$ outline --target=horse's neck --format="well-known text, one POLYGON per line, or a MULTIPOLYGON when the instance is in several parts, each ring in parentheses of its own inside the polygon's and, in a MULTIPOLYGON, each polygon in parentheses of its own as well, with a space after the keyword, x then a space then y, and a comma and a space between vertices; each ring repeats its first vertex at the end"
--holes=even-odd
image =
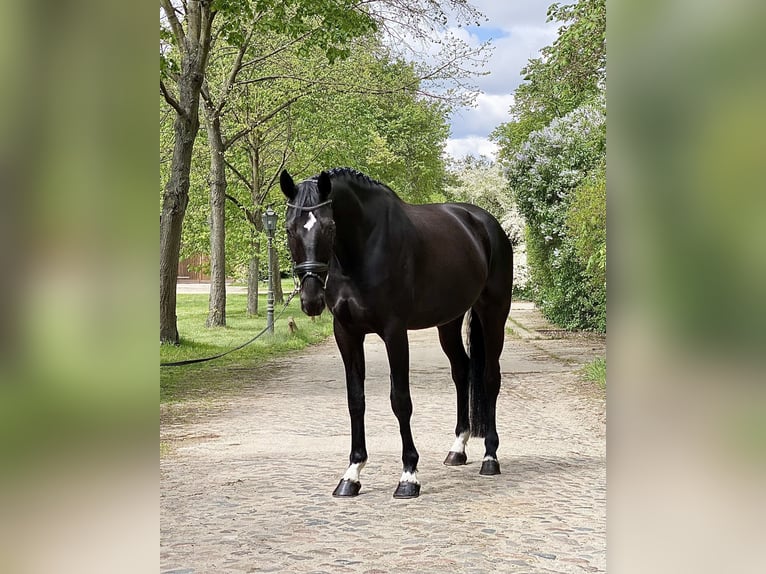
POLYGON ((365 259, 365 250, 372 235, 375 231, 375 226, 372 216, 378 217, 381 213, 372 213, 378 207, 370 204, 370 199, 362 200, 356 193, 348 190, 334 206, 336 231, 335 250, 336 256, 342 268, 347 271, 352 271, 365 259))

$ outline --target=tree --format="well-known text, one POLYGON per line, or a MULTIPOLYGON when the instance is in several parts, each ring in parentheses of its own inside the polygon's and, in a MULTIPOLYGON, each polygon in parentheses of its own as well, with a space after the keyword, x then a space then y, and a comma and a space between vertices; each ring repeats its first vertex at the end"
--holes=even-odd
POLYGON ((422 95, 420 80, 413 65, 398 61, 390 61, 387 53, 377 54, 379 47, 375 42, 367 42, 345 63, 337 78, 355 77, 355 85, 345 84, 330 92, 317 93, 297 105, 294 132, 297 147, 294 159, 307 158, 308 163, 294 172, 312 174, 330 166, 350 165, 387 184, 405 199, 417 202, 431 201, 444 188, 445 168, 442 156, 443 144, 449 133, 446 117, 449 105, 440 99, 428 99, 422 95))
MULTIPOLYGON (((260 209, 288 161, 295 173, 315 173, 330 165, 353 165, 389 183, 406 196, 427 199, 442 187, 444 168, 440 153, 449 130, 445 120, 447 104, 440 99, 424 97, 420 80, 413 65, 401 61, 391 62, 387 51, 374 34, 352 39, 349 56, 328 66, 326 55, 319 50, 306 50, 303 45, 276 34, 254 38, 249 56, 259 61, 257 68, 243 65, 222 118, 231 133, 247 135, 234 140, 236 149, 227 148, 226 164, 244 193, 227 195, 244 216, 241 221, 255 221, 255 228, 260 229, 260 209), (408 149, 390 150, 392 146, 406 145, 408 149)), ((257 312, 259 234, 252 228, 236 232, 249 234, 249 242, 240 237, 235 242, 243 248, 249 247, 248 299, 250 312, 257 312)), ((281 282, 274 285, 277 300, 281 298, 281 282)), ((271 276, 279 277, 277 260, 271 276)), ((233 257, 241 262, 242 256, 232 253, 233 257)))
MULTIPOLYGON (((166 187, 162 205, 160 256, 160 341, 175 344, 179 342, 175 312, 176 301, 175 290, 183 220, 188 202, 189 180, 192 153, 199 126, 199 101, 205 78, 212 41, 213 18, 221 11, 226 18, 221 24, 221 35, 235 42, 246 43, 240 36, 243 22, 252 19, 265 29, 276 29, 294 38, 304 36, 309 29, 323 32, 309 35, 314 42, 323 47, 331 60, 343 53, 343 44, 349 38, 373 29, 375 24, 372 18, 363 10, 355 10, 352 0, 297 0, 278 2, 274 0, 188 0, 175 7, 171 0, 160 0, 164 16, 161 20, 161 72, 160 89, 167 102, 176 111, 175 148, 170 177, 166 187), (166 84, 166 80, 174 80, 178 94, 173 94, 166 84)), ((222 233, 220 191, 226 189, 219 163, 216 159, 211 167, 216 170, 213 203, 216 213, 211 215, 219 240, 222 233)), ((211 307, 220 308, 221 289, 216 292, 217 303, 211 302, 211 307)), ((214 239, 216 259, 220 257, 219 241, 214 239)), ((220 283, 220 264, 216 265, 217 279, 220 283)), ((215 136, 212 143, 218 145, 215 136)))
MULTIPOLYGON (((405 90, 425 90, 419 80, 426 79, 435 91, 429 95, 448 101, 462 98, 468 86, 467 82, 483 59, 484 48, 472 49, 453 36, 445 41, 440 35, 447 30, 448 14, 453 13, 461 21, 477 20, 480 15, 464 0, 415 0, 404 4, 395 0, 377 0, 359 3, 355 0, 218 0, 183 2, 176 7, 169 0, 163 0, 161 24, 161 92, 187 129, 176 132, 176 146, 183 137, 183 152, 174 157, 165 196, 161 221, 161 341, 178 343, 175 319, 175 286, 182 225, 188 201, 191 156, 199 123, 197 109, 201 92, 205 96, 211 189, 210 217, 211 225, 211 265, 215 284, 223 284, 221 245, 225 245, 222 197, 226 197, 226 171, 221 169, 221 157, 225 163, 226 143, 239 131, 227 132, 224 112, 234 96, 229 88, 218 92, 207 69, 211 46, 219 46, 222 57, 239 53, 239 62, 234 61, 223 87, 234 88, 249 83, 260 88, 267 82, 293 83, 301 92, 322 87, 322 77, 289 75, 284 72, 276 75, 258 75, 245 79, 236 78, 246 66, 260 73, 269 56, 282 51, 251 53, 252 39, 274 34, 283 38, 304 57, 317 48, 323 52, 329 67, 353 53, 351 39, 382 30, 387 38, 396 38, 387 49, 405 49, 415 43, 422 47, 424 41, 438 39, 444 46, 429 66, 420 66, 410 85, 396 87, 405 90), (213 35, 212 23, 214 14, 219 14, 213 35), (180 97, 188 92, 193 98, 180 97), (172 84, 180 95, 173 94, 172 84)), ((219 324, 225 319, 225 290, 211 289, 210 324, 219 324)), ((344 82, 336 88, 343 92, 360 88, 352 82, 344 82)), ((290 95, 279 104, 290 107, 290 95)))
POLYGON ((530 60, 522 72, 525 81, 515 91, 511 113, 513 120, 497 127, 491 137, 499 146, 498 159, 505 169, 510 186, 526 222, 526 244, 534 298, 547 318, 565 327, 606 330, 606 249, 600 238, 605 236, 605 178, 606 132, 605 102, 606 48, 605 38, 606 0, 579 0, 569 5, 551 4, 547 20, 561 23, 556 40, 541 50, 541 56, 530 60))
POLYGON ((590 179, 605 168, 606 124, 604 101, 598 100, 574 110, 562 118, 554 119, 549 126, 531 133, 521 150, 505 165, 508 181, 520 210, 527 222, 526 243, 535 299, 546 316, 566 328, 583 328, 606 330, 606 297, 605 250, 603 254, 603 270, 596 259, 590 267, 584 255, 600 257, 590 246, 592 239, 579 234, 605 234, 605 204, 592 201, 589 195, 601 193, 590 179), (599 220, 599 210, 604 208, 603 219, 599 220))
POLYGON ((497 127, 491 138, 500 145, 499 158, 506 159, 519 149, 530 133, 546 126, 555 118, 563 116, 593 98, 604 90, 606 78, 606 0, 579 0, 573 4, 562 5, 555 3, 549 7, 547 20, 561 22, 556 40, 549 46, 542 48, 540 57, 531 59, 521 71, 525 81, 514 91, 514 103, 510 110, 513 120, 497 127))
POLYGON ((180 56, 180 65, 162 54, 160 87, 162 95, 175 112, 174 129, 174 146, 170 175, 164 193, 160 223, 160 341, 178 344, 179 336, 176 324, 176 284, 183 218, 188 204, 189 176, 193 149, 199 127, 199 100, 212 37, 212 26, 216 11, 211 0, 188 0, 184 3, 183 20, 179 19, 179 11, 170 0, 160 0, 165 19, 161 28, 161 38, 167 43, 172 43, 180 56), (177 93, 173 95, 164 81, 171 76, 175 81, 177 93))

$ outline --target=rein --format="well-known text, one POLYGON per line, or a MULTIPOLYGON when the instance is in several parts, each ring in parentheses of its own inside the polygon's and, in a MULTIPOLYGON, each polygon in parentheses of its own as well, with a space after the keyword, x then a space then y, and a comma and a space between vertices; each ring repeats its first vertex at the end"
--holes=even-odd
MULTIPOLYGON (((249 340, 243 343, 238 346, 224 352, 208 357, 172 362, 160 363, 160 367, 180 366, 185 365, 205 362, 219 358, 241 349, 252 343, 266 333, 269 329, 268 324, 265 328, 249 340)), ((299 291, 301 287, 297 286, 296 287, 287 299, 283 307, 275 317, 274 319, 274 323, 281 317, 294 297, 299 291)))

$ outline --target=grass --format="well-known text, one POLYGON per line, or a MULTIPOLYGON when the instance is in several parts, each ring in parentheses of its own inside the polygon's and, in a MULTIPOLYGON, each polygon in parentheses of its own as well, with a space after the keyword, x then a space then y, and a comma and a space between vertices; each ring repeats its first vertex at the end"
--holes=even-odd
POLYGON ((602 389, 606 387, 606 358, 597 358, 583 368, 583 374, 586 379, 597 384, 602 389))
MULTIPOLYGON (((160 403, 177 402, 185 399, 211 396, 237 389, 239 384, 232 372, 238 368, 252 369, 271 358, 304 348, 327 338, 332 332, 332 318, 326 311, 314 321, 301 312, 297 295, 283 314, 279 315, 282 305, 275 305, 275 331, 273 335, 266 334, 244 348, 224 357, 209 362, 185 366, 160 368, 160 403), (294 317, 298 332, 290 333, 287 325, 288 317, 294 317)), ((160 362, 171 362, 213 355, 226 351, 243 343, 254 336, 266 326, 266 293, 259 298, 259 316, 253 318, 247 314, 247 294, 227 294, 226 327, 208 329, 205 325, 208 312, 208 294, 179 294, 177 300, 177 324, 181 339, 180 346, 160 345, 160 362)), ((284 287, 286 299, 292 288, 292 281, 285 283, 284 287)))

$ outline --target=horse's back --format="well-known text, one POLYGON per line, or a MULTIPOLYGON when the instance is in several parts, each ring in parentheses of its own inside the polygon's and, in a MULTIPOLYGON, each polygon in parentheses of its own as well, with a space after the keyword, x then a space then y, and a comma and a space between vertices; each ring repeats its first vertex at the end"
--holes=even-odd
POLYGON ((406 205, 405 212, 417 231, 419 238, 419 246, 424 250, 424 255, 441 260, 451 260, 460 265, 464 265, 467 259, 472 260, 476 266, 475 270, 477 275, 488 278, 491 273, 507 268, 512 268, 512 247, 510 241, 495 217, 480 207, 465 203, 442 203, 444 204, 406 205))
POLYGON ((442 324, 462 314, 488 289, 498 293, 507 290, 510 297, 512 275, 512 251, 510 242, 495 218, 483 209, 470 204, 447 203, 424 205, 406 205, 405 213, 412 225, 416 237, 412 242, 414 253, 414 282, 416 286, 417 310, 413 315, 410 328, 419 328, 442 324))

